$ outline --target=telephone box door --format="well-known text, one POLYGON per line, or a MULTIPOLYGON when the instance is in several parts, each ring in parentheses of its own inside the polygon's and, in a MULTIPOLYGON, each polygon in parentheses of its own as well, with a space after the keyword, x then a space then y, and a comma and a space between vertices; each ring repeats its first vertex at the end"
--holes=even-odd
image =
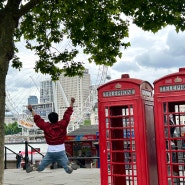
POLYGON ((159 173, 159 181, 160 185, 185 185, 185 70, 180 71, 177 73, 171 74, 164 77, 154 82, 155 95, 154 99, 155 103, 155 119, 156 129, 157 149, 159 173))
POLYGON ((125 105, 123 106, 107 106, 105 107, 106 115, 106 120, 107 142, 107 146, 109 146, 108 150, 107 148, 108 164, 109 175, 111 179, 111 180, 110 184, 115 185, 137 184, 137 180, 138 176, 136 166, 136 160, 135 139, 134 122, 133 109, 133 105, 125 105))
POLYGON ((160 183, 162 183, 159 185, 184 185, 185 183, 185 101, 181 101, 172 99, 176 101, 169 102, 169 100, 158 102, 158 106, 161 105, 162 109, 162 114, 157 113, 157 116, 162 118, 158 118, 158 119, 162 124, 157 127, 159 131, 158 135, 161 140, 162 141, 158 141, 158 148, 161 144, 162 146, 158 152, 159 168, 160 183))

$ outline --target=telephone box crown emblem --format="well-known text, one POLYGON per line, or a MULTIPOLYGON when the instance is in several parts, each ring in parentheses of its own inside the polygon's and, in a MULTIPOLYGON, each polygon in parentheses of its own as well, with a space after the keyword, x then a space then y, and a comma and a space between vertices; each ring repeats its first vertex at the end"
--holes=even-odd
POLYGON ((182 78, 176 77, 174 80, 175 83, 179 83, 182 82, 182 78))
POLYGON ((121 84, 117 83, 115 86, 116 89, 120 89, 121 88, 121 84))

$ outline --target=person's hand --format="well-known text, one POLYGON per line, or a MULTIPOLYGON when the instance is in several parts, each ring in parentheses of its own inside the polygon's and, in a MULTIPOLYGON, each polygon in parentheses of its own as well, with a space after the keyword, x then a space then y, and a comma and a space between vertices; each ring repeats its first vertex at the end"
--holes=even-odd
POLYGON ((30 112, 31 112, 32 116, 35 116, 36 114, 36 112, 32 109, 32 105, 28 105, 27 107, 30 112))
POLYGON ((27 107, 29 111, 32 111, 32 105, 28 105, 28 107, 27 107))
POLYGON ((74 103, 75 102, 75 98, 72 97, 71 99, 71 103, 74 103))
POLYGON ((73 107, 74 101, 75 103, 75 98, 72 97, 71 100, 70 107, 73 107))

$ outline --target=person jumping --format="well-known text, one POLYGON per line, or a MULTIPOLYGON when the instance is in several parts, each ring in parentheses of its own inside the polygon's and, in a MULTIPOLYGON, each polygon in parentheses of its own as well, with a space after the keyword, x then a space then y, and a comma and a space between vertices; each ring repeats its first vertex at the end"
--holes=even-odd
POLYGON ((71 102, 70 105, 65 112, 62 119, 58 121, 58 114, 55 112, 51 112, 48 116, 49 122, 45 122, 40 116, 36 114, 31 105, 28 105, 28 109, 32 114, 35 123, 40 129, 44 131, 44 135, 46 142, 48 145, 47 153, 46 154, 39 165, 35 167, 31 165, 28 164, 26 167, 26 172, 28 173, 34 170, 35 171, 43 171, 48 165, 54 163, 52 162, 57 162, 59 165, 63 167, 66 172, 66 173, 71 174, 73 170, 77 169, 75 164, 69 164, 69 161, 67 155, 66 156, 65 146, 64 142, 66 137, 67 131, 67 127, 70 121, 70 118, 73 112, 73 105, 75 101, 75 98, 71 98, 71 102))

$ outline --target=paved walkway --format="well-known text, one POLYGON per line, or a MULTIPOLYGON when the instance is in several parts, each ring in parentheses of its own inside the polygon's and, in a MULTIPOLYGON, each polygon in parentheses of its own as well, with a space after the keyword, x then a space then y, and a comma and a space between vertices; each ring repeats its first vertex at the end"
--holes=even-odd
POLYGON ((55 169, 51 170, 47 168, 42 172, 37 172, 35 171, 30 173, 26 173, 26 171, 21 169, 6 169, 4 172, 4 181, 3 185, 34 185, 32 184, 39 185, 100 185, 100 169, 96 168, 82 168, 75 170, 74 170, 72 174, 68 174, 62 169, 55 169))

